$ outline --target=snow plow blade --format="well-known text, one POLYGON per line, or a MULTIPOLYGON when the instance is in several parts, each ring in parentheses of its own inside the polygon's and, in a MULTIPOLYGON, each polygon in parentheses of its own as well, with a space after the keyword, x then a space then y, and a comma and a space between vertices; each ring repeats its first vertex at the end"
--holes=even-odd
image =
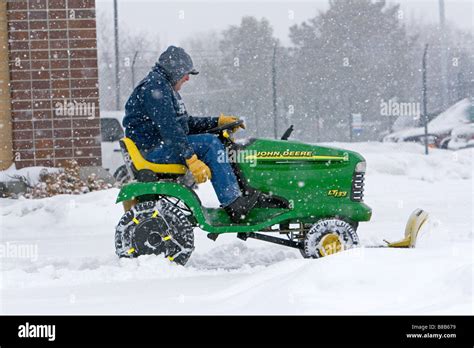
POLYGON ((418 234, 423 224, 428 220, 429 214, 425 211, 418 208, 413 211, 408 220, 406 225, 405 232, 405 236, 402 240, 395 242, 386 242, 388 247, 401 248, 415 248, 418 234))

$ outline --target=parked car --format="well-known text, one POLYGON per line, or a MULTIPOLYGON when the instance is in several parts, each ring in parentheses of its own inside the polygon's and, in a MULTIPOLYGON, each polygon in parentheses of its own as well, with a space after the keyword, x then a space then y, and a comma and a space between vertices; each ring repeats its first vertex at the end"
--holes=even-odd
MULTIPOLYGON (((401 135, 393 133, 384 137, 383 140, 385 142, 413 142, 418 143, 424 145, 425 141, 425 135, 424 133, 420 134, 414 134, 404 133, 401 135)), ((451 140, 450 139, 450 133, 437 134, 429 133, 427 135, 428 142, 428 146, 432 148, 446 148, 447 141, 451 140)))
POLYGON ((124 163, 119 143, 119 140, 124 137, 124 131, 120 121, 122 116, 118 113, 112 112, 105 112, 105 116, 101 116, 100 120, 101 132, 101 139, 102 161, 103 167, 112 174, 117 183, 121 184, 130 180, 127 170, 124 163))
MULTIPOLYGON (((461 128, 474 122, 473 116, 472 116, 474 108, 468 98, 465 98, 452 106, 440 114, 428 123, 428 142, 431 147, 441 148, 445 149, 449 148, 449 144, 453 138, 453 130, 461 128)), ((384 142, 416 142, 424 145, 425 132, 424 127, 414 127, 405 129, 386 135, 383 139, 384 142)))
POLYGON ((451 138, 447 145, 447 149, 456 150, 464 148, 474 147, 474 123, 473 123, 455 128, 452 132, 451 138))

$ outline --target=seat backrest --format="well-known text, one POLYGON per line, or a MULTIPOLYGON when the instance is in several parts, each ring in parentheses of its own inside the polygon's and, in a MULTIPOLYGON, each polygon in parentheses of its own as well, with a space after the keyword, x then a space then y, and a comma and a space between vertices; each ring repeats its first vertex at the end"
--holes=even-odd
POLYGON ((130 138, 125 137, 120 140, 121 147, 124 151, 124 159, 127 165, 127 154, 129 158, 132 166, 135 171, 150 170, 156 173, 171 174, 176 174, 183 175, 187 172, 187 167, 182 164, 160 164, 147 161, 142 155, 138 149, 136 145, 130 138))

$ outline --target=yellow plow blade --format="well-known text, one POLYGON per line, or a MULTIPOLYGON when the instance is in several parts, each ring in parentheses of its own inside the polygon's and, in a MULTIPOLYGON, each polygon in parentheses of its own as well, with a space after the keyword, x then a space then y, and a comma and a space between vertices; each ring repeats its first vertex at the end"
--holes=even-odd
POLYGON ((386 242, 388 247, 401 248, 415 248, 418 234, 423 224, 428 220, 429 214, 425 211, 418 208, 413 211, 408 220, 406 225, 404 238, 402 240, 395 242, 386 242))

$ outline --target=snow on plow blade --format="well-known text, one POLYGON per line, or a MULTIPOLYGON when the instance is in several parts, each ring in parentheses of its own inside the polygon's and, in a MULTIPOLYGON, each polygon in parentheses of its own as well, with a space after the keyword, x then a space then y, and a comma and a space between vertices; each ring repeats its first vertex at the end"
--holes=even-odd
POLYGON ((385 241, 388 247, 403 248, 414 248, 417 240, 418 234, 423 224, 428 220, 429 214, 425 211, 418 208, 413 211, 408 220, 406 225, 405 232, 405 236, 402 240, 395 242, 389 242, 385 241))

